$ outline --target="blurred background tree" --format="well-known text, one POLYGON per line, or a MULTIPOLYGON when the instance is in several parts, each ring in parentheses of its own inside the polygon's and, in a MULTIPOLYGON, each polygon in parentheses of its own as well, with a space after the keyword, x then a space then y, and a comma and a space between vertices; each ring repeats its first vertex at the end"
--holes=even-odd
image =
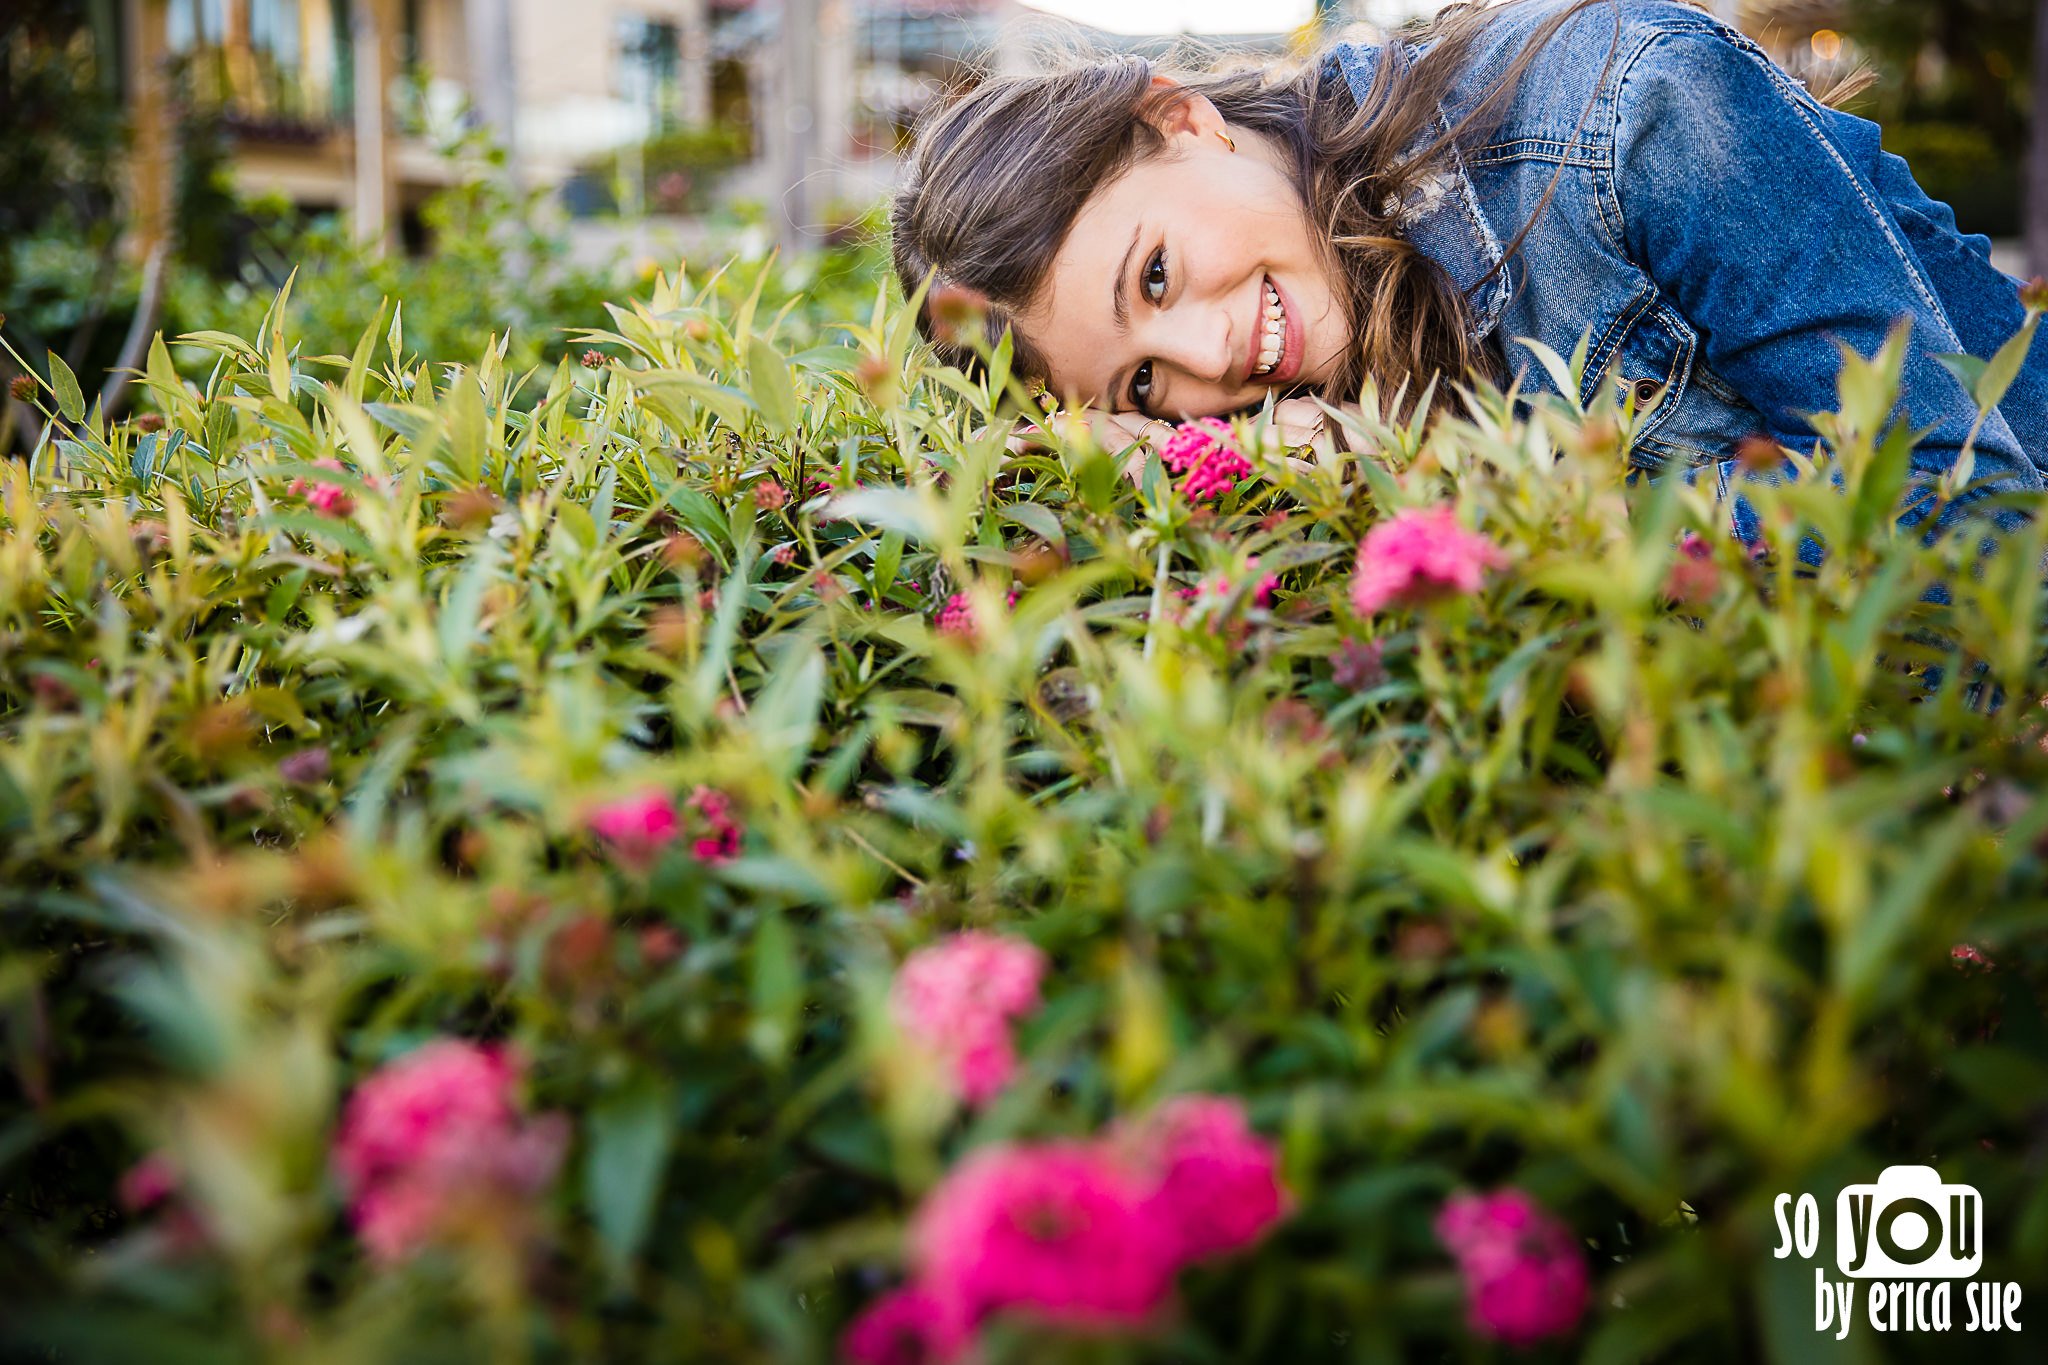
MULTIPOLYGON (((15 334, 37 350, 55 349, 75 363, 95 345, 117 293, 120 273, 116 252, 125 130, 118 63, 101 55, 115 53, 116 0, 9 0, 0 6, 0 300, 15 334), (41 307, 21 295, 22 273, 39 237, 58 233, 83 250, 81 259, 92 266, 52 307, 41 307)), ((0 356, 0 378, 12 377, 11 363, 0 356)), ((113 331, 127 321, 117 316, 113 331)))
POLYGON ((1931 196, 1952 204, 1965 228, 1999 238, 2020 236, 2024 219, 2024 175, 2030 139, 2030 63, 2036 7, 2035 0, 1846 0, 1842 22, 1846 33, 1881 74, 1865 113, 1884 125, 1887 148, 1905 157, 1931 196))

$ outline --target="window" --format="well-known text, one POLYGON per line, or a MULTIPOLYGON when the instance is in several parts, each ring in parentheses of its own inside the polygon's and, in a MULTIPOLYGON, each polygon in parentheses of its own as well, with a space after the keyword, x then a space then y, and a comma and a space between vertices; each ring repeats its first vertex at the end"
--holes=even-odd
POLYGON ((618 61, 616 87, 619 97, 641 115, 645 132, 650 135, 674 129, 680 121, 681 104, 679 31, 676 23, 626 15, 618 20, 618 61))

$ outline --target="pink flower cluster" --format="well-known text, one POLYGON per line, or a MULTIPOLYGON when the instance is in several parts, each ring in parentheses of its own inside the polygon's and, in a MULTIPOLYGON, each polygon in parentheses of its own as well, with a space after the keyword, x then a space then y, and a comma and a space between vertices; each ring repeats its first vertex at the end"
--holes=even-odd
MULTIPOLYGON (((343 485, 323 480, 308 480, 294 478, 287 489, 291 496, 302 496, 309 508, 323 516, 335 519, 345 518, 354 510, 355 499, 343 485)), ((347 467, 339 460, 332 458, 322 458, 313 462, 315 467, 343 473, 348 473, 347 467)))
POLYGON ((1227 424, 1215 418, 1203 418, 1181 424, 1161 450, 1161 460, 1172 473, 1182 476, 1180 486, 1184 495, 1195 501, 1215 499, 1235 488, 1239 481, 1253 474, 1253 467, 1243 453, 1235 446, 1233 434, 1227 424))
POLYGON ((1446 1201, 1435 1222, 1435 1233, 1457 1261, 1465 1283, 1469 1326, 1475 1333, 1521 1347, 1574 1330, 1589 1298, 1586 1261, 1569 1227, 1547 1212, 1522 1190, 1503 1189, 1488 1195, 1458 1194, 1446 1201))
POLYGON ((845 1355, 858 1363, 957 1361, 969 1348, 978 1325, 993 1315, 1013 1311, 1058 1328, 1096 1332, 1138 1328, 1158 1319, 1180 1270, 1192 1262, 1252 1246, 1283 1214, 1287 1204, 1273 1149, 1250 1130, 1236 1101, 1207 1095, 1171 1100, 1146 1119, 1094 1141, 994 1145, 970 1156, 931 1192, 909 1228, 910 1284, 874 1304, 848 1331, 845 1355))
POLYGON ((967 593, 955 593, 948 598, 939 611, 935 622, 937 630, 942 634, 965 640, 971 640, 977 633, 978 627, 972 600, 967 593))
POLYGON ((592 811, 587 818, 588 825, 611 849, 618 859, 629 866, 644 867, 651 864, 663 848, 680 836, 681 820, 674 801, 665 793, 654 790, 605 804, 592 811))
POLYGON ((1426 509, 1405 509, 1373 526, 1360 545, 1352 587, 1353 604, 1361 616, 1371 615, 1390 605, 1412 605, 1454 593, 1478 592, 1487 569, 1505 566, 1506 556, 1484 537, 1461 528, 1452 507, 1426 509))
POLYGON ((701 862, 710 863, 724 862, 737 856, 741 848, 742 827, 733 813, 733 802, 725 792, 701 785, 694 789, 687 803, 689 810, 696 815, 704 832, 692 841, 692 856, 701 862))
POLYGON ((900 1029, 944 1064, 956 1094, 969 1105, 984 1104, 1009 1083, 1018 1067, 1010 1023, 1036 1009, 1046 958, 1032 943, 981 931, 966 931, 914 952, 904 961, 891 988, 891 1011, 900 1029))
MULTIPOLYGON (((642 872, 653 864, 664 848, 685 835, 684 813, 668 794, 654 789, 601 805, 590 812, 585 822, 611 850, 620 863, 642 872)), ((695 789, 685 804, 701 833, 692 839, 691 855, 702 863, 722 862, 738 855, 744 830, 734 814, 732 800, 726 793, 701 785, 695 789)))
POLYGON ((521 1070, 516 1058, 503 1049, 442 1038, 387 1064, 362 1081, 349 1098, 332 1154, 333 1166, 347 1199, 351 1221, 374 1260, 394 1263, 468 1225, 485 1224, 502 1234, 504 1218, 549 1184, 567 1145, 567 1124, 559 1114, 522 1119, 512 1097, 521 1070))

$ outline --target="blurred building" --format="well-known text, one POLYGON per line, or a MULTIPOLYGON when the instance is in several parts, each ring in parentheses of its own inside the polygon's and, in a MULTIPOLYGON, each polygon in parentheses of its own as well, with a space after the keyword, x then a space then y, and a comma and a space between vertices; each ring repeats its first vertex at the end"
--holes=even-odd
POLYGON ((792 105, 816 111, 821 156, 829 160, 889 152, 914 113, 993 47, 1017 0, 513 0, 129 0, 120 8, 126 92, 137 127, 136 205, 143 235, 162 232, 177 129, 220 136, 234 188, 246 195, 280 194, 302 207, 349 210, 365 236, 382 236, 454 172, 441 149, 461 132, 481 126, 512 151, 515 172, 525 183, 553 186, 655 136, 714 125, 742 130, 743 151, 773 157, 792 105), (793 91, 782 86, 794 62, 793 37, 812 47, 814 74, 793 91), (812 31, 792 35, 784 11, 809 14, 812 31))
POLYGON ((453 173, 442 149, 462 132, 482 127, 515 151, 517 172, 531 183, 554 183, 597 154, 712 116, 712 0, 319 0, 132 0, 121 9, 125 86, 137 129, 137 217, 161 218, 171 129, 218 134, 227 144, 226 168, 244 195, 279 194, 304 207, 350 209, 365 235, 380 235, 453 173))

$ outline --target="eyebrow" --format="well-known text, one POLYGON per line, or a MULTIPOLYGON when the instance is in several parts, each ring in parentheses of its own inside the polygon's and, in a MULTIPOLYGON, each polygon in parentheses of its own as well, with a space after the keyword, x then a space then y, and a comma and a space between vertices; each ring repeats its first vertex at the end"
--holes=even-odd
MULTIPOLYGON (((1129 329, 1129 310, 1127 302, 1127 290, 1132 261, 1138 246, 1142 229, 1142 225, 1134 229, 1132 240, 1119 265, 1112 287, 1112 312, 1119 332, 1127 334, 1129 329)), ((1107 397, 1112 412, 1120 411, 1119 405, 1123 390, 1122 370, 1111 375, 1107 397)))
POLYGON ((1113 283, 1112 298, 1112 312, 1120 332, 1128 331, 1129 311, 1126 299, 1128 281, 1131 271, 1131 264, 1139 243, 1140 229, 1134 228, 1133 237, 1120 264, 1113 283))

